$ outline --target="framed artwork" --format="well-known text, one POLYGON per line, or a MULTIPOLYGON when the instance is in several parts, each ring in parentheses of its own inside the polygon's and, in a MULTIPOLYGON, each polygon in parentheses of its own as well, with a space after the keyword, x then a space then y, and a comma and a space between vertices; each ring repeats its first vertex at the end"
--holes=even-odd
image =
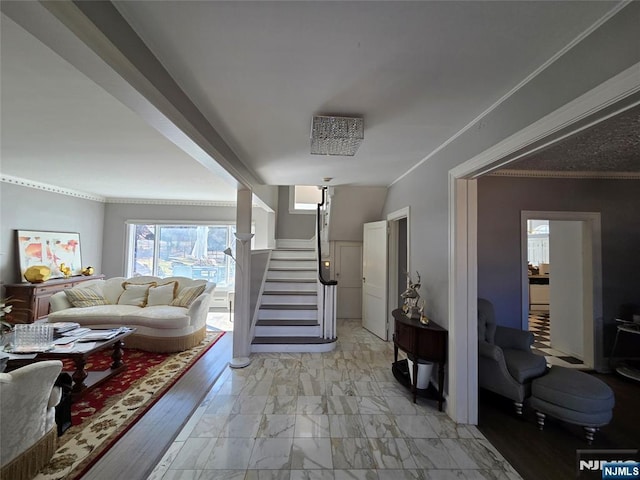
POLYGON ((51 278, 59 278, 64 276, 60 269, 62 262, 71 269, 71 275, 81 275, 82 266, 79 233, 21 230, 16 230, 19 265, 21 281, 26 282, 24 275, 27 268, 36 265, 45 265, 51 269, 51 278))

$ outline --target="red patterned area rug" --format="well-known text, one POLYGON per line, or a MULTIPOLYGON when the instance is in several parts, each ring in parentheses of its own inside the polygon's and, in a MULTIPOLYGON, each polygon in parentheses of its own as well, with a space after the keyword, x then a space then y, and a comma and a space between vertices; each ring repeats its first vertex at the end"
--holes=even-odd
MULTIPOLYGON (((165 393, 225 332, 209 332, 201 344, 187 351, 170 354, 151 353, 138 350, 125 350, 124 357, 127 367, 124 371, 113 377, 81 397, 72 406, 72 426, 58 440, 58 447, 52 459, 35 478, 35 480, 68 480, 75 479, 89 468, 96 461, 165 393)), ((86 369, 102 370, 109 367, 112 361, 108 353, 99 352, 89 358, 86 369)))

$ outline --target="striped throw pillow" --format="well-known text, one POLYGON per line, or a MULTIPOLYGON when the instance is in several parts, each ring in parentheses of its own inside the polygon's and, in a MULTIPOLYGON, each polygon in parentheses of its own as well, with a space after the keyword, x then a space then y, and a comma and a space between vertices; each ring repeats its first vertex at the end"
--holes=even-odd
POLYGON ((91 288, 86 288, 82 289, 78 288, 66 289, 65 291, 67 298, 72 305, 77 308, 94 306, 107 304, 107 303, 103 296, 95 290, 91 288))
POLYGON ((175 306, 185 307, 189 307, 192 302, 205 291, 206 285, 203 284, 184 288, 179 292, 177 297, 172 301, 170 305, 175 306))

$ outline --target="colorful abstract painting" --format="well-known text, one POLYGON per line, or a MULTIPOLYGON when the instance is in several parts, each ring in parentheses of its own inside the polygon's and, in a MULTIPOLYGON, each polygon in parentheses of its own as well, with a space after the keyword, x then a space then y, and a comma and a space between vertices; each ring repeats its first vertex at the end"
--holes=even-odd
POLYGON ((71 269, 71 275, 80 275, 82 268, 79 233, 20 230, 17 230, 17 243, 21 281, 25 282, 24 273, 29 266, 44 265, 51 269, 51 278, 58 278, 64 276, 59 267, 63 263, 71 269))

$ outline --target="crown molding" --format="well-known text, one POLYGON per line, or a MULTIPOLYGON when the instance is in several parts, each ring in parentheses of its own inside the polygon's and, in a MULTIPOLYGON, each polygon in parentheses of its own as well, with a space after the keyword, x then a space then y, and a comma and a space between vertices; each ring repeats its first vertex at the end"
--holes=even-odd
POLYGON ((236 201, 217 201, 195 200, 158 199, 130 198, 113 197, 106 199, 106 203, 113 204, 134 204, 157 205, 193 206, 231 207, 236 208, 236 201))
POLYGON ((492 172, 486 175, 489 176, 514 177, 547 178, 561 178, 584 179, 612 179, 635 180, 640 180, 640 172, 614 172, 592 171, 549 171, 527 170, 508 170, 505 169, 492 172))
MULTIPOLYGON (((470 129, 479 124, 486 117, 542 73, 550 66, 599 28, 633 0, 623 0, 607 12, 600 18, 557 52, 532 72, 480 114, 452 136, 432 151, 425 157, 404 173, 388 185, 390 187, 409 175, 422 164, 428 161, 435 155, 457 139, 470 129)), ((633 74, 637 75, 636 70, 633 74)))
POLYGON ((36 189, 53 193, 60 194, 83 199, 105 203, 106 199, 107 198, 90 193, 75 190, 35 181, 27 179, 4 174, 0 174, 0 182, 36 189))
MULTIPOLYGON (((160 205, 191 206, 224 207, 236 207, 236 201, 218 201, 196 200, 156 199, 113 197, 105 197, 94 194, 61 187, 54 185, 5 174, 0 174, 0 182, 26 187, 87 200, 110 204, 137 204, 160 205)), ((254 206, 260 206, 255 203, 254 206)))

